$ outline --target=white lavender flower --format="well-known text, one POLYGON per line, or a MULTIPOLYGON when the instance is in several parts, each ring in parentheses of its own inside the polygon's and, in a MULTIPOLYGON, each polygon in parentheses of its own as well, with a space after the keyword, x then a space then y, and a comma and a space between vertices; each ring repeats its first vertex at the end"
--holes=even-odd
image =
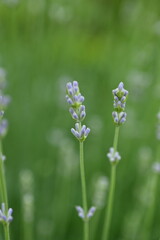
POLYGON ((117 88, 112 91, 114 98, 114 103, 113 105, 115 110, 112 114, 114 122, 116 125, 120 125, 124 123, 126 120, 126 116, 128 115, 124 112, 127 98, 128 96, 128 91, 124 89, 124 85, 123 82, 120 82, 118 86, 118 88, 117 88))
POLYGON ((71 131, 74 136, 80 141, 84 141, 87 137, 90 132, 90 128, 87 128, 86 125, 81 126, 81 125, 80 123, 76 123, 75 125, 75 129, 73 128, 71 128, 71 131))
POLYGON ((4 223, 9 223, 13 220, 12 213, 13 213, 13 209, 11 208, 9 208, 7 214, 6 213, 5 205, 6 204, 2 203, 0 211, 0 221, 4 223))
POLYGON ((76 209, 78 213, 78 216, 84 220, 89 220, 94 214, 96 210, 96 207, 93 206, 89 209, 87 214, 86 215, 85 217, 84 209, 82 207, 78 206, 76 206, 76 209))
POLYGON ((109 157, 110 162, 115 162, 115 163, 119 161, 120 161, 121 157, 119 153, 120 152, 115 151, 113 147, 109 149, 109 153, 107 155, 108 159, 109 157))

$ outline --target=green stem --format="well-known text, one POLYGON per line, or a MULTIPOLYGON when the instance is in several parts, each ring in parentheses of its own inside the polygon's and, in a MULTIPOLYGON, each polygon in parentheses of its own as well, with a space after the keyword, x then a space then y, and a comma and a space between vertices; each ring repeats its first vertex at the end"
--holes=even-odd
MULTIPOLYGON (((112 163, 111 169, 111 173, 110 188, 109 192, 108 207, 106 209, 105 219, 103 232, 102 236, 102 240, 108 240, 110 227, 111 225, 112 213, 114 198, 115 189, 116 179, 116 163, 112 163)), ((119 132, 119 127, 118 125, 115 129, 115 134, 113 143, 113 147, 115 152, 117 151, 118 140, 119 132)))
MULTIPOLYGON (((3 162, 2 157, 3 156, 2 151, 2 145, 0 141, 0 190, 2 203, 6 204, 5 205, 5 213, 7 216, 8 212, 8 202, 7 193, 6 186, 5 175, 3 162)), ((10 240, 9 225, 9 223, 5 223, 4 225, 3 223, 4 228, 5 238, 5 240, 10 240)))
MULTIPOLYGON (((86 217, 88 209, 87 206, 87 202, 86 185, 85 177, 84 160, 84 155, 83 146, 83 142, 80 142, 80 172, 81 176, 82 192, 82 198, 84 213, 86 217)), ((89 223, 86 218, 85 220, 84 218, 84 240, 88 240, 89 238, 89 223)))
POLYGON ((5 224, 4 223, 4 228, 5 240, 10 240, 9 226, 9 223, 5 224))

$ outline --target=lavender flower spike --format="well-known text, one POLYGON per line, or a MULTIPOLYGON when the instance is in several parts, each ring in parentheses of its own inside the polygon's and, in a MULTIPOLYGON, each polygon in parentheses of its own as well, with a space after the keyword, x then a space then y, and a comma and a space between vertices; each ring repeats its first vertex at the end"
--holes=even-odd
POLYGON ((126 116, 128 115, 124 112, 125 108, 128 95, 128 91, 124 89, 124 85, 123 82, 120 82, 118 86, 118 88, 117 88, 112 91, 114 98, 114 103, 113 105, 115 110, 112 114, 114 122, 116 125, 120 125, 124 123, 126 120, 126 116))
POLYGON ((1 222, 10 223, 13 219, 12 215, 13 211, 13 209, 11 208, 8 209, 8 212, 6 216, 5 204, 3 202, 1 207, 0 214, 0 220, 1 222))
POLYGON ((69 111, 71 114, 72 118, 78 122, 79 122, 83 121, 86 116, 85 107, 85 106, 81 104, 84 102, 84 96, 81 95, 79 88, 78 83, 77 81, 73 81, 73 83, 69 82, 66 86, 66 99, 67 103, 71 106, 69 110, 69 111))

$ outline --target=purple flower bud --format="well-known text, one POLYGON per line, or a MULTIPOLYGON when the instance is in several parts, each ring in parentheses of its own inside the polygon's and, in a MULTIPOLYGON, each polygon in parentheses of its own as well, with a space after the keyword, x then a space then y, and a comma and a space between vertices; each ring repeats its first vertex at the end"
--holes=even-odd
POLYGON ((74 112, 72 115, 73 119, 78 120, 79 119, 77 114, 74 112))
POLYGON ((124 96, 127 96, 128 95, 128 91, 126 90, 124 90, 124 96))
POLYGON ((75 130, 74 128, 71 128, 71 131, 74 136, 79 139, 80 138, 80 134, 76 131, 75 130))
POLYGON ((112 91, 113 95, 115 96, 117 94, 118 90, 118 88, 113 90, 112 91))
POLYGON ((72 114, 75 112, 73 108, 69 108, 69 112, 72 114))
POLYGON ((120 99, 116 96, 114 96, 114 100, 117 101, 120 99))
POLYGON ((118 86, 118 90, 121 91, 122 91, 122 90, 124 86, 123 82, 120 82, 118 86))
POLYGON ((74 87, 78 87, 78 82, 77 81, 73 81, 73 85, 74 87))
POLYGON ((77 95, 76 94, 73 98, 75 102, 79 102, 77 101, 79 100, 77 95))
POLYGON ((73 100, 72 102, 71 98, 68 98, 67 100, 68 104, 73 105, 73 100))
POLYGON ((90 132, 90 128, 87 128, 85 132, 85 137, 87 137, 90 132))
POLYGON ((126 118, 122 118, 121 120, 120 118, 120 122, 121 124, 125 122, 126 120, 126 118))
POLYGON ((70 82, 68 83, 67 83, 66 87, 68 90, 72 89, 72 83, 70 82))
POLYGON ((11 208, 9 208, 8 213, 9 216, 11 216, 13 212, 13 209, 11 208))
POLYGON ((69 95, 73 96, 73 92, 72 89, 69 89, 68 91, 69 95))
POLYGON ((124 95, 121 99, 121 103, 122 102, 126 101, 126 97, 124 95))
POLYGON ((76 206, 76 209, 78 213, 78 216, 83 219, 85 218, 84 211, 82 207, 78 206, 76 206))
POLYGON ((80 132, 80 137, 81 137, 85 134, 86 128, 86 127, 87 126, 83 125, 80 132))
POLYGON ((80 114, 80 119, 83 120, 86 116, 85 110, 84 112, 83 110, 80 114))
POLYGON ((85 111, 85 107, 86 106, 82 105, 80 107, 80 112, 85 111))
POLYGON ((80 96, 79 98, 79 102, 81 102, 81 103, 85 100, 84 97, 85 96, 80 96))
POLYGON ((91 207, 88 212, 87 214, 87 218, 91 218, 94 214, 96 210, 96 208, 95 207, 91 207))

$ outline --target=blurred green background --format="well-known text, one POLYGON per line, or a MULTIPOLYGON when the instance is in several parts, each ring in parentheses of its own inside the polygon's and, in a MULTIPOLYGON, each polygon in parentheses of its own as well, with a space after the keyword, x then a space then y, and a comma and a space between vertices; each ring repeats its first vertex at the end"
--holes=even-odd
MULTIPOLYGON (((129 93, 127 105, 127 121, 120 131, 119 149, 122 159, 118 167, 116 192, 110 240, 145 240, 146 227, 151 235, 149 239, 159 240, 160 236, 159 224, 160 220, 159 189, 153 191, 154 179, 155 174, 152 170, 152 165, 158 158, 157 152, 158 144, 156 137, 156 115, 159 110, 160 96, 160 4, 158 0, 91 0, 0 0, 0 66, 6 70, 8 83, 7 93, 11 95, 12 101, 6 113, 10 125, 8 134, 3 143, 6 156, 6 173, 9 198, 9 206, 14 209, 14 220, 11 226, 11 232, 12 240, 51 240, 78 240, 82 239, 82 221, 77 216, 75 205, 81 205, 81 186, 79 172, 78 143, 69 130, 74 123, 68 112, 68 106, 65 100, 65 86, 68 81, 78 80, 85 101, 87 116, 85 122, 91 129, 91 133, 85 143, 85 163, 87 179, 88 201, 89 206, 94 205, 95 185, 99 176, 110 176, 110 165, 106 155, 113 142, 114 127, 111 115, 113 108, 113 102, 112 89, 116 88, 119 82, 123 81, 129 93), (155 201, 154 212, 151 223, 146 223, 148 213, 153 206, 155 201)), ((91 221, 91 239, 100 240, 104 218, 104 206, 102 206, 91 221)), ((4 239, 1 228, 1 239, 4 239)))

